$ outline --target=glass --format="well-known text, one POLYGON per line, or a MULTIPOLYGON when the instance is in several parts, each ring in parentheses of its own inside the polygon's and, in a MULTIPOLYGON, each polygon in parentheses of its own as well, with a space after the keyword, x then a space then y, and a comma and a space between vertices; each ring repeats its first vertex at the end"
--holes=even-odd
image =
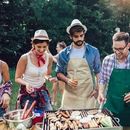
POLYGON ((126 47, 128 46, 126 44, 125 47, 121 48, 117 48, 113 47, 111 48, 115 51, 123 52, 126 47))

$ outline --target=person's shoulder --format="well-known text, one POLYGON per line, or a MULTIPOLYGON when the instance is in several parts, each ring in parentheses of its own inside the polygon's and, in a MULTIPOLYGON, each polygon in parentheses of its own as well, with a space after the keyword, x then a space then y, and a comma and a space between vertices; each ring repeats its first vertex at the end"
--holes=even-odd
POLYGON ((25 53, 21 55, 20 60, 27 60, 27 57, 31 54, 29 52, 27 53, 25 53))
POLYGON ((112 62, 114 59, 114 54, 109 54, 111 55, 107 55, 103 60, 105 62, 109 62, 107 61, 112 62))
POLYGON ((2 67, 7 67, 8 65, 5 61, 1 60, 0 60, 2 67))
POLYGON ((51 60, 53 60, 53 57, 51 53, 45 52, 45 55, 51 60))
POLYGON ((9 67, 7 63, 8 62, 6 62, 2 60, 0 60, 1 64, 1 68, 2 72, 9 69, 9 67))
POLYGON ((89 44, 90 43, 85 43, 85 47, 86 46, 88 50, 98 51, 98 47, 97 49, 96 47, 89 44))
POLYGON ((114 59, 114 54, 110 54, 106 56, 105 57, 104 59, 114 59))
POLYGON ((62 50, 60 52, 58 55, 66 55, 70 52, 71 48, 71 45, 68 46, 62 50))

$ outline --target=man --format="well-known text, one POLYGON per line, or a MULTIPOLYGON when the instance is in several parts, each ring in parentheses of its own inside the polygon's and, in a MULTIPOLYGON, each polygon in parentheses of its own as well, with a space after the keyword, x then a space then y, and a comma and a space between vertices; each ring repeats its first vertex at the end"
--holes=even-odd
POLYGON ((114 53, 105 57, 103 61, 102 66, 101 72, 99 80, 99 92, 98 99, 99 103, 101 103, 106 100, 106 102, 104 106, 105 107, 111 111, 114 115, 120 119, 120 124, 124 126, 130 126, 130 61, 129 44, 128 46, 129 40, 129 34, 124 32, 118 32, 114 34, 113 39, 113 44, 112 46, 114 53), (104 92, 106 85, 108 90, 107 91, 106 98, 105 100, 104 93, 104 92))
POLYGON ((97 86, 94 80, 93 74, 95 73, 97 80, 100 71, 101 65, 99 51, 94 47, 90 45, 84 41, 85 35, 85 34, 87 30, 86 26, 81 23, 78 19, 74 19, 71 24, 71 25, 67 27, 67 33, 69 34, 71 41, 72 39, 72 44, 64 49, 61 53, 59 53, 58 61, 56 70, 57 72, 57 77, 66 83, 61 105, 61 108, 66 109, 85 109, 94 108, 96 103, 95 96, 97 92, 97 86))

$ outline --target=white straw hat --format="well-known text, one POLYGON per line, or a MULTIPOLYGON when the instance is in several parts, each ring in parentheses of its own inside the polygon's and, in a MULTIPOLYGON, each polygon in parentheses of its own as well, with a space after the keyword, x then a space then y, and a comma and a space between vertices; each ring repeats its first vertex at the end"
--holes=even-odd
POLYGON ((44 30, 40 29, 40 30, 35 31, 34 38, 33 36, 32 40, 38 39, 39 40, 44 40, 51 41, 51 39, 49 39, 47 32, 44 30))
POLYGON ((73 27, 78 25, 84 28, 86 34, 87 28, 87 27, 81 23, 78 19, 74 19, 71 23, 71 25, 67 27, 66 31, 67 31, 68 34, 70 34, 70 29, 73 27))

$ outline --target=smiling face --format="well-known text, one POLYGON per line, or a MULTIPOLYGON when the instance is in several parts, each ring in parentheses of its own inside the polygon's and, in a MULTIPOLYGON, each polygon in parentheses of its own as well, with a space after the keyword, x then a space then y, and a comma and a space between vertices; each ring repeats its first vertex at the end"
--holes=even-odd
POLYGON ((127 57, 129 52, 129 44, 128 46, 129 40, 129 34, 125 32, 118 32, 114 34, 112 40, 113 38, 113 46, 112 47, 117 59, 120 61, 124 61, 127 57))
POLYGON ((48 47, 48 43, 45 41, 44 41, 41 43, 33 44, 33 46, 35 49, 36 54, 41 55, 43 55, 45 51, 46 51, 48 47))
POLYGON ((127 55, 128 55, 129 49, 128 45, 126 44, 124 40, 120 41, 113 41, 113 46, 112 47, 117 59, 119 60, 123 60, 126 59, 127 55))

